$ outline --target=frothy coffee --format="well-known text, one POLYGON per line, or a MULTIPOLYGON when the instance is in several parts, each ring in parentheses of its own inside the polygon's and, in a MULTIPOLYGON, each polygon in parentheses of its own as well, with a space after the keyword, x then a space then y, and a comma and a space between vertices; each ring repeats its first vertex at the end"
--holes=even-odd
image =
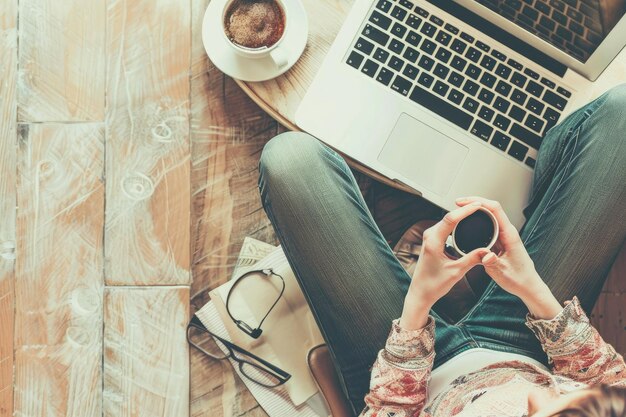
POLYGON ((284 13, 280 5, 274 0, 235 0, 230 5, 226 11, 224 24, 226 35, 232 42, 245 48, 256 49, 264 47, 270 47, 280 40, 283 34, 285 25, 285 20, 284 13))

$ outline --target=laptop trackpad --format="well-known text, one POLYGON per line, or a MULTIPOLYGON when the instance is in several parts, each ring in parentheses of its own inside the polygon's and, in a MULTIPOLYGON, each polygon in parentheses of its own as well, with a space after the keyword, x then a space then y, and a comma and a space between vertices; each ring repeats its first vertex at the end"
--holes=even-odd
POLYGON ((434 193, 443 196, 447 193, 469 150, 468 148, 435 129, 402 112, 397 122, 378 157, 379 161, 390 168, 434 193))

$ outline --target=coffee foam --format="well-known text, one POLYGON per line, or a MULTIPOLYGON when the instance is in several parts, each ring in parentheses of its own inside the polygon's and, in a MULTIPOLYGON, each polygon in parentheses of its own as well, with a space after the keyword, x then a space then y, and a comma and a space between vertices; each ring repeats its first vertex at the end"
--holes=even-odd
POLYGON ((284 29, 284 16, 280 5, 274 0, 235 0, 226 11, 224 24, 227 36, 230 40, 238 45, 248 48, 255 49, 263 47, 269 47, 275 44, 282 36, 284 29))

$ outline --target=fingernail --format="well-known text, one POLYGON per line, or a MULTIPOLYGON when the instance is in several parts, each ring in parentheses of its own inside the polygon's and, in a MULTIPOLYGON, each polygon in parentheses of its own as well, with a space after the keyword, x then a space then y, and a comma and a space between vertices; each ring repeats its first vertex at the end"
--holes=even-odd
POLYGON ((465 197, 459 197, 461 198, 457 198, 455 201, 458 203, 460 203, 465 201, 468 199, 465 197))

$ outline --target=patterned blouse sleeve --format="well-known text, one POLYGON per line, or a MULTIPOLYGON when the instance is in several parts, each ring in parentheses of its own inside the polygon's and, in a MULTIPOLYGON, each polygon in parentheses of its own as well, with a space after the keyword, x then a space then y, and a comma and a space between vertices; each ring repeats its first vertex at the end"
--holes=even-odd
POLYGON ((535 320, 528 314, 526 324, 534 333, 539 340, 551 363, 555 374, 565 376, 573 380, 591 385, 596 385, 601 383, 626 386, 626 367, 623 357, 617 353, 613 347, 605 342, 597 331, 590 323, 588 318, 582 309, 578 300, 575 296, 553 320, 535 320))
POLYGON ((404 330, 398 324, 398 320, 393 321, 391 330, 384 349, 380 351, 372 368, 370 384, 370 391, 365 398, 366 406, 360 415, 366 417, 385 416, 392 415, 396 417, 415 416, 419 415, 425 405, 427 393, 427 387, 435 355, 434 348, 434 342, 435 326, 433 317, 429 317, 427 325, 423 328, 418 330, 404 330))

